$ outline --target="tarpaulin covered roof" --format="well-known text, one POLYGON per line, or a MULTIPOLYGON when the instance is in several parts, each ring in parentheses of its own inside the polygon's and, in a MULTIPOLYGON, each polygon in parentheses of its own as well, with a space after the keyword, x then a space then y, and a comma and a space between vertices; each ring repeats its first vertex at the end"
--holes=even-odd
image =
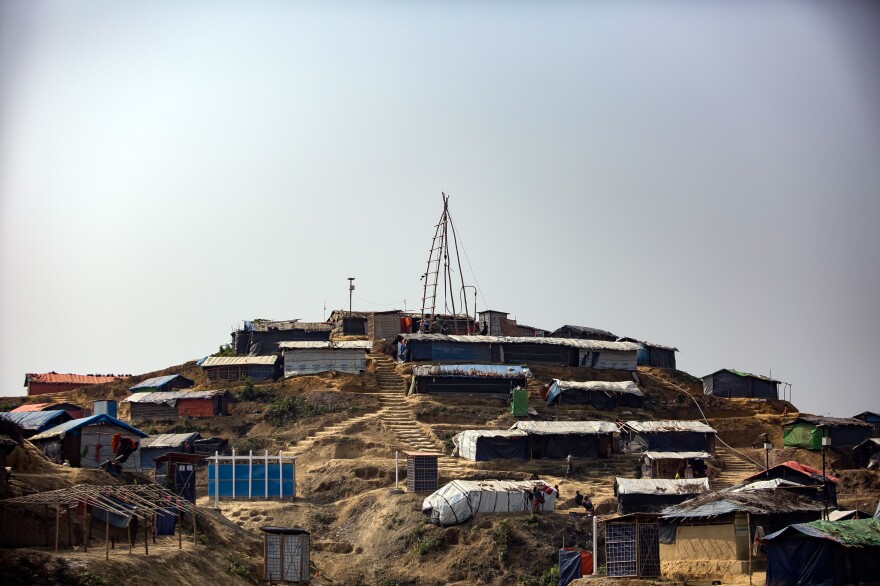
POLYGON ((636 494, 659 495, 686 494, 696 494, 708 492, 710 488, 708 478, 690 479, 657 479, 643 478, 639 479, 616 477, 615 482, 617 494, 636 494))
POLYGON ((224 357, 212 356, 205 359, 201 366, 204 367, 229 366, 267 365, 275 365, 278 360, 278 356, 274 355, 266 356, 246 356, 224 357))
POLYGON ((785 488, 787 487, 804 488, 804 485, 783 479, 776 478, 778 479, 773 479, 753 482, 735 486, 725 490, 732 492, 738 492, 760 490, 774 490, 781 487, 785 488))
POLYGON ((615 423, 604 421, 518 421, 509 429, 513 430, 517 429, 533 435, 581 434, 597 434, 618 432, 619 428, 615 423))
POLYGON ((164 376, 156 377, 145 380, 129 388, 129 390, 134 391, 138 389, 151 388, 158 388, 178 378, 180 378, 190 386, 194 384, 194 381, 178 374, 173 374, 164 376))
MULTIPOLYGON (((816 478, 821 482, 822 472, 807 465, 798 463, 797 461, 787 461, 769 468, 770 471, 783 467, 799 472, 809 477, 816 478)), ((767 473, 763 471, 754 474, 744 480, 759 479, 767 473)), ((826 477, 833 482, 839 482, 836 477, 826 474, 826 477)))
POLYGON ((634 381, 608 382, 610 381, 565 381, 554 378, 554 382, 562 391, 569 390, 602 391, 608 392, 625 393, 639 396, 643 396, 643 394, 634 381))
POLYGON ((192 432, 190 433, 166 434, 151 435, 143 439, 140 443, 140 448, 176 448, 187 442, 191 442, 201 437, 198 432, 192 432))
POLYGON ((467 435, 475 437, 526 437, 528 434, 524 431, 517 429, 501 430, 479 429, 473 429, 471 430, 465 430, 456 435, 455 437, 463 436, 467 435))
POLYGON ((13 412, 0 413, 0 418, 16 423, 20 427, 27 430, 38 430, 46 428, 47 425, 52 425, 53 422, 57 423, 66 418, 70 418, 70 414, 66 411, 62 410, 47 410, 49 411, 13 412))
POLYGON ((639 350, 639 345, 629 342, 617 342, 568 338, 540 337, 516 337, 472 335, 418 334, 401 334, 399 338, 408 341, 430 341, 464 343, 527 344, 557 345, 592 350, 598 350, 632 352, 639 350))
POLYGON ((55 410, 82 410, 82 407, 69 403, 34 403, 32 404, 28 404, 22 405, 10 411, 11 413, 28 412, 33 412, 55 410))
POLYGON ((776 539, 796 533, 800 533, 807 536, 832 541, 846 547, 880 547, 880 520, 874 518, 837 521, 836 522, 820 520, 791 525, 766 537, 768 541, 776 539))
MULTIPOLYGON (((864 446, 868 446, 872 445, 880 448, 880 438, 869 438, 860 444, 859 444, 852 449, 855 450, 862 448, 864 446)), ((17 409, 12 411, 14 412, 18 410, 17 409)))
POLYGON ((283 330, 286 331, 290 330, 307 331, 331 331, 333 327, 332 324, 324 322, 302 322, 297 319, 290 320, 259 322, 245 322, 245 329, 255 331, 283 330))
MULTIPOLYGON (((498 513, 531 512, 532 504, 525 496, 525 491, 543 490, 547 485, 541 481, 523 481, 485 480, 478 481, 464 480, 454 480, 425 498, 422 507, 423 513, 430 514, 431 521, 443 525, 451 525, 464 522, 480 513, 498 513)), ((544 491, 544 511, 552 511, 555 507, 555 490, 544 491)))
POLYGON ((372 349, 373 342, 369 341, 355 340, 341 340, 337 341, 287 341, 279 342, 278 347, 283 350, 288 349, 360 349, 368 350, 372 349))
POLYGON ((764 490, 762 491, 746 491, 742 492, 716 491, 699 496, 680 504, 668 507, 662 511, 664 518, 678 518, 711 517, 741 511, 757 515, 767 515, 822 510, 823 504, 783 490, 764 490))
POLYGON ((447 365, 418 365, 413 367, 414 376, 461 377, 511 378, 511 379, 531 377, 531 372, 528 367, 505 365, 465 364, 451 364, 447 365))
POLYGON ((47 383, 73 383, 85 385, 105 383, 128 377, 108 375, 92 375, 62 374, 52 372, 48 373, 38 374, 30 373, 26 374, 25 386, 30 382, 47 383))
POLYGON ((32 437, 31 441, 55 438, 85 426, 103 424, 114 425, 141 437, 147 437, 147 434, 131 426, 124 422, 105 414, 100 414, 78 419, 74 419, 43 432, 32 437))
POLYGON ((136 393, 123 400, 122 402, 160 404, 165 403, 173 405, 180 399, 209 399, 215 396, 224 394, 228 391, 222 390, 202 390, 200 391, 173 391, 163 392, 159 391, 155 392, 136 393))
POLYGON ((678 460, 693 459, 712 459, 713 457, 710 453, 703 451, 679 452, 669 452, 647 451, 645 454, 647 458, 656 460, 663 459, 674 459, 678 460))
POLYGON ((742 377, 750 377, 767 381, 776 383, 780 383, 781 381, 760 375, 738 371, 734 369, 720 369, 702 377, 700 377, 704 379, 712 376, 721 372, 728 372, 735 375, 742 377))
POLYGON ((625 426, 639 433, 668 432, 681 432, 679 431, 710 433, 717 433, 715 429, 702 422, 696 421, 661 420, 655 421, 626 421, 625 426))
POLYGON ((608 331, 597 328, 567 324, 553 332, 555 334, 561 330, 568 329, 583 335, 599 335, 609 337, 617 337, 616 335, 608 331))
POLYGON ((868 427, 870 424, 858 419, 852 418, 837 418, 812 415, 800 415, 793 420, 784 423, 784 426, 792 425, 802 421, 816 426, 833 427, 849 426, 868 427))
POLYGON ((620 341, 624 341, 633 342, 641 345, 647 347, 676 352, 680 352, 677 348, 663 345, 646 341, 639 340, 634 338, 626 337, 622 337, 617 340, 620 341))

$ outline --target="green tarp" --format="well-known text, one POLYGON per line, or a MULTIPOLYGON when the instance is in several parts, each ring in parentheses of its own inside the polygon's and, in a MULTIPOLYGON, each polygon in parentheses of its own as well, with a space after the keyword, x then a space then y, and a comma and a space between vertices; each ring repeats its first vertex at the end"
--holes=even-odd
POLYGON ((526 416, 528 413, 528 390, 517 388, 512 390, 511 395, 511 414, 515 416, 526 416))
POLYGON ((786 448, 800 448, 814 450, 820 450, 822 447, 822 433, 821 429, 814 425, 803 422, 799 422, 784 427, 783 432, 783 446, 786 448))
POLYGON ((806 524, 832 537, 842 544, 849 547, 880 547, 880 520, 872 518, 868 519, 848 520, 835 522, 819 520, 806 524))

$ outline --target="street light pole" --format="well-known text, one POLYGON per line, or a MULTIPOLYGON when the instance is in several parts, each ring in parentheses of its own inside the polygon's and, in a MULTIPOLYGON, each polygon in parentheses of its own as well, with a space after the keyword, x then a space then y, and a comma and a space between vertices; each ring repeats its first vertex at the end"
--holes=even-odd
POLYGON ((353 314, 352 309, 352 297, 355 287, 353 283, 355 279, 354 277, 349 277, 349 295, 350 299, 349 310, 349 319, 351 319, 353 314))
POLYGON ((465 289, 470 288, 474 289, 474 294, 475 298, 474 303, 474 334, 477 330, 477 312, 476 308, 477 298, 477 289, 475 286, 463 285, 460 290, 460 297, 466 297, 465 289))
POLYGON ((826 473, 826 448, 831 445, 831 438, 825 435, 825 430, 823 426, 822 449, 822 477, 823 499, 823 519, 828 520, 827 478, 826 473))

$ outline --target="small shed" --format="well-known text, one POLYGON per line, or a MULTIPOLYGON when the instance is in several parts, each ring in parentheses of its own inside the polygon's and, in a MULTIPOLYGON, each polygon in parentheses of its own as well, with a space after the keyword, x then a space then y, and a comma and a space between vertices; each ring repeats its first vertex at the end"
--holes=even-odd
POLYGON ((617 407, 640 408, 644 405, 644 395, 633 381, 610 382, 604 381, 566 381, 555 379, 546 390, 546 405, 590 405, 599 410, 612 410, 617 407))
POLYGON ((206 418, 228 414, 229 393, 224 390, 208 390, 204 391, 175 391, 136 393, 123 400, 130 405, 130 415, 132 419, 171 419, 182 417, 206 418))
POLYGON ((852 417, 871 425, 871 437, 880 437, 880 414, 868 411, 856 415, 852 417))
POLYGON ((682 478, 702 478, 707 476, 707 470, 706 461, 714 458, 711 454, 705 451, 685 452, 649 451, 645 453, 646 477, 657 479, 674 479, 677 474, 682 478))
POLYGON ((157 377, 147 379, 129 388, 130 393, 147 392, 162 392, 180 389, 190 388, 194 386, 194 381, 181 375, 175 374, 157 377))
POLYGON ((553 511, 555 506, 556 491, 542 481, 470 480, 453 480, 427 497, 423 500, 422 511, 431 523, 445 526, 463 523, 480 514, 522 514, 553 511), (539 491, 544 501, 535 505, 534 494, 539 491))
POLYGON ((66 411, 74 419, 84 417, 84 409, 77 405, 70 403, 33 403, 22 405, 10 411, 11 413, 26 412, 34 412, 60 410, 66 411))
POLYGON ((722 369, 703 377, 704 394, 726 398, 754 398, 779 399, 778 386, 781 381, 759 375, 742 372, 732 369, 722 369))
POLYGON ((498 459, 528 460, 530 451, 528 434, 520 430, 466 430, 454 436, 452 440, 459 457, 474 461, 486 461, 498 459))
POLYGON ((509 365, 464 364, 448 364, 444 365, 414 365, 411 389, 411 393, 452 394, 469 394, 483 396, 492 396, 507 399, 514 388, 525 388, 531 373, 528 367, 509 365))
POLYGON ((364 340, 353 341, 306 341, 284 342, 278 343, 283 355, 284 378, 297 376, 315 374, 323 372, 339 372, 351 374, 357 374, 366 370, 366 354, 372 349, 372 342, 364 340))
POLYGON ((28 389, 27 396, 34 396, 49 393, 64 392, 82 387, 116 381, 127 377, 119 375, 100 375, 90 374, 86 375, 57 373, 53 371, 48 373, 27 373, 24 384, 28 389))
POLYGON ((285 527, 265 526, 260 528, 264 535, 264 568, 263 572, 264 580, 270 584, 277 583, 308 583, 310 579, 310 533, 304 529, 296 527, 285 527))
POLYGON ((61 410, 52 410, 48 411, 16 412, 4 412, 0 413, 0 418, 10 421, 18 425, 23 431, 23 437, 27 438, 66 422, 73 419, 67 411, 61 410))
POLYGON ((618 341, 618 336, 608 331, 596 328, 572 325, 564 325, 548 335, 552 337, 584 339, 606 341, 618 341))
POLYGON ((212 356, 207 358, 202 362, 201 366, 210 382, 234 382, 246 377, 254 381, 275 380, 278 376, 278 355, 268 356, 246 356, 226 357, 212 356))
POLYGON ((669 506, 679 504, 700 494, 709 492, 710 487, 708 478, 693 479, 636 479, 616 477, 614 487, 614 492, 618 502, 618 513, 622 514, 637 513, 656 513, 669 506))
POLYGON ((407 458, 407 490, 410 492, 432 492, 438 489, 438 458, 443 456, 444 454, 433 452, 411 452, 403 451, 407 458))
POLYGON ((802 414, 795 419, 783 425, 783 447, 788 448, 800 448, 812 450, 822 450, 822 437, 827 437, 831 439, 831 445, 836 447, 847 446, 851 447, 858 445, 870 437, 871 431, 871 425, 858 419, 846 418, 836 418, 802 414))
POLYGON ((637 354, 637 361, 638 365, 671 369, 676 369, 676 360, 675 353, 679 351, 677 348, 631 338, 625 337, 619 340, 637 343, 640 347, 637 354))
POLYGON ((205 462, 205 458, 199 454, 176 452, 169 452, 157 457, 153 460, 155 467, 155 480, 157 484, 166 488, 191 503, 195 503, 196 471, 198 465, 205 462))
POLYGON ((650 451, 658 452, 662 451, 673 452, 705 452, 714 453, 714 447, 716 430, 704 423, 697 421, 659 420, 655 421, 626 421, 623 426, 626 434, 624 440, 627 448, 630 452, 639 453, 650 451))
MULTIPOLYGON (((31 437, 30 441, 36 445, 52 459, 69 461, 71 467, 96 468, 114 457, 111 446, 111 439, 116 432, 137 442, 146 437, 147 434, 123 422, 108 415, 101 414, 69 421, 31 437)), ((140 453, 136 450, 122 466, 127 470, 140 470, 140 453)))
POLYGON ((265 356, 279 353, 278 343, 289 341, 325 341, 330 339, 332 324, 323 322, 303 322, 298 319, 291 320, 269 321, 260 320, 245 321, 242 328, 232 332, 232 341, 233 347, 237 355, 265 356))
POLYGON ((198 432, 192 432, 188 433, 162 434, 148 436, 140 442, 141 465, 143 469, 150 469, 154 468, 154 462, 159 457, 172 452, 181 453, 194 453, 194 442, 202 437, 198 432))
POLYGON ((604 521, 605 539, 606 570, 609 577, 655 578, 660 576, 661 571, 659 537, 660 533, 658 515, 636 514, 625 514, 604 521))
POLYGON ((530 454, 533 459, 547 458, 552 459, 563 459, 570 455, 576 458, 608 458, 613 450, 613 435, 620 430, 615 423, 604 421, 518 421, 509 429, 522 431, 528 434, 530 442, 530 454))

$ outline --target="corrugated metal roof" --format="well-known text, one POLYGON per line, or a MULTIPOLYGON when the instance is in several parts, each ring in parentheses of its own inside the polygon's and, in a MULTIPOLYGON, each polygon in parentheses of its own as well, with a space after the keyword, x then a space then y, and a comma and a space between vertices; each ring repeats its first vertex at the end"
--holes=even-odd
POLYGON ((871 426, 870 424, 858 419, 852 418, 837 418, 804 414, 791 421, 784 423, 784 426, 795 424, 800 421, 806 422, 817 426, 834 427, 852 426, 865 427, 871 426))
POLYGON ((145 380, 129 388, 130 391, 135 391, 136 389, 149 388, 157 388, 170 382, 179 377, 191 385, 195 382, 178 374, 173 374, 164 376, 156 377, 145 380))
POLYGON ((554 345, 581 348, 579 349, 633 352, 638 351, 639 345, 629 342, 616 342, 567 338, 539 337, 518 337, 496 336, 470 335, 420 334, 401 334, 399 338, 409 341, 431 341, 465 343, 530 344, 554 345))
POLYGON ((662 420, 656 421, 626 421, 625 426, 639 433, 687 431, 690 432, 717 433, 715 429, 702 422, 696 421, 662 420))
POLYGON ((278 346, 281 350, 290 349, 361 349, 368 350, 372 349, 373 342, 369 341, 355 340, 341 340, 337 341, 291 341, 279 342, 278 346))
POLYGON ((202 363, 201 367, 232 366, 263 365, 275 365, 278 360, 278 355, 270 355, 266 356, 246 356, 224 357, 213 356, 208 358, 202 363))
POLYGON ((667 452, 649 451, 645 453, 647 458, 656 460, 663 459, 674 459, 678 460, 693 459, 713 459, 714 457, 709 453, 704 451, 682 452, 667 452))
POLYGON ((176 448, 189 441, 190 442, 200 437, 199 432, 192 432, 190 433, 167 434, 151 435, 140 441, 140 448, 176 448))
POLYGON ((89 375, 67 374, 52 373, 34 374, 32 373, 26 374, 26 384, 30 382, 47 383, 75 383, 85 385, 112 382, 126 377, 121 377, 106 375, 89 375))
POLYGON ((701 377, 701 378, 705 379, 721 372, 728 372, 735 375, 742 377, 750 377, 758 379, 776 383, 780 383, 781 381, 764 376, 735 370, 736 369, 721 369, 701 377))
POLYGON ((27 412, 6 412, 0 413, 0 418, 14 422, 22 428, 28 430, 38 430, 49 424, 54 420, 70 416, 67 411, 59 410, 51 410, 47 411, 27 412))
POLYGON ((632 381, 609 382, 605 381, 565 381, 554 378, 554 383, 562 390, 577 390, 598 391, 624 393, 639 396, 643 396, 643 394, 636 384, 632 381))
POLYGON ((149 403, 153 404, 172 403, 180 399, 209 399, 215 396, 225 394, 226 390, 203 390, 199 391, 175 391, 163 392, 159 391, 153 392, 143 392, 134 394, 123 400, 123 402, 136 403, 149 403))
POLYGON ((512 378, 527 378, 532 376, 529 367, 504 365, 466 364, 451 364, 447 365, 418 365, 413 367, 413 376, 463 377, 512 378))
POLYGON ((708 478, 690 479, 636 479, 617 477, 615 481, 617 494, 637 494, 660 495, 683 494, 699 494, 708 492, 710 488, 708 478))
POLYGON ((510 428, 511 430, 518 429, 534 435, 579 434, 589 434, 614 433, 619 431, 619 427, 615 423, 604 421, 518 421, 510 428))
POLYGON ((50 410, 82 410, 82 407, 69 403, 35 403, 31 404, 25 404, 11 410, 12 413, 25 412, 34 412, 50 410), (65 409, 65 407, 70 408, 74 409, 65 409))
POLYGON ((646 341, 640 340, 634 338, 628 337, 622 337, 617 340, 620 341, 628 341, 636 343, 641 345, 647 347, 676 352, 680 351, 675 347, 668 346, 646 341))
POLYGON ((32 437, 31 441, 37 440, 50 439, 60 436, 68 432, 85 426, 92 425, 106 424, 118 426, 132 433, 141 437, 147 437, 147 434, 131 426, 124 422, 105 414, 99 414, 88 417, 71 420, 32 437))

